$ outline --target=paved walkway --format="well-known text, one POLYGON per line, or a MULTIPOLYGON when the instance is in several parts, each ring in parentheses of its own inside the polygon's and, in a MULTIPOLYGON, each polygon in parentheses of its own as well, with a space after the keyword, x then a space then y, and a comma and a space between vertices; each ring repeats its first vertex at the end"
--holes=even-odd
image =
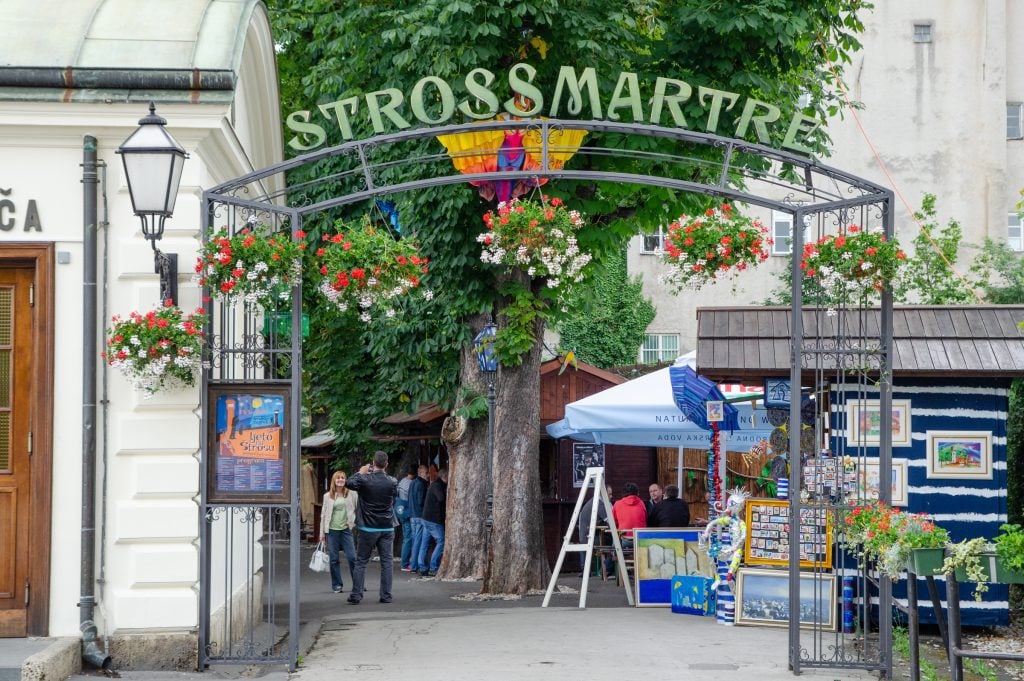
MULTIPOLYGON (((782 628, 720 626, 711 618, 674 615, 666 608, 629 608, 622 587, 592 578, 586 609, 578 609, 580 578, 574 574, 562 578, 559 585, 569 593, 555 594, 550 608, 541 609, 542 594, 515 600, 478 600, 479 582, 444 582, 395 571, 394 603, 380 604, 377 597, 379 566, 374 562, 368 571, 366 596, 360 605, 347 605, 348 580, 344 594, 331 594, 327 576, 303 572, 301 618, 308 630, 320 634, 306 643, 299 670, 291 675, 277 669, 214 667, 206 673, 120 672, 127 681, 209 681, 213 678, 263 678, 269 681, 336 681, 356 675, 360 680, 445 681, 524 681, 564 681, 583 678, 612 681, 649 676, 712 679, 716 681, 792 681, 796 678, 788 669, 788 632, 782 628)), ((804 670, 803 678, 855 680, 875 678, 866 672, 843 670, 804 670)), ((95 681, 95 674, 72 677, 77 681, 95 681)))

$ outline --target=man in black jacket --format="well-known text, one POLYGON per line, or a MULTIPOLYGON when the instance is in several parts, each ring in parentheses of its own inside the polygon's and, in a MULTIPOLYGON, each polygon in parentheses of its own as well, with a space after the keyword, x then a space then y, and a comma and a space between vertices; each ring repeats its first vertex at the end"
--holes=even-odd
POLYGON ((664 491, 665 499, 654 505, 654 509, 648 519, 648 527, 689 527, 690 517, 688 504, 678 498, 679 488, 675 485, 667 485, 664 491))
POLYGON ((425 576, 434 576, 439 568, 444 549, 445 537, 446 502, 448 469, 440 469, 437 479, 429 485, 424 503, 422 522, 424 536, 421 542, 420 554, 417 560, 420 566, 428 565, 427 571, 421 573, 425 576), (435 548, 427 565, 427 556, 428 538, 432 538, 435 542, 435 548))
POLYGON ((394 502, 397 497, 397 480, 385 473, 389 457, 382 451, 376 451, 372 463, 364 465, 358 473, 348 478, 346 486, 359 494, 356 512, 356 525, 358 529, 357 554, 353 579, 353 587, 347 602, 351 604, 359 604, 363 598, 365 571, 373 550, 376 546, 380 562, 380 603, 392 602, 393 552, 395 518, 393 511, 394 502))

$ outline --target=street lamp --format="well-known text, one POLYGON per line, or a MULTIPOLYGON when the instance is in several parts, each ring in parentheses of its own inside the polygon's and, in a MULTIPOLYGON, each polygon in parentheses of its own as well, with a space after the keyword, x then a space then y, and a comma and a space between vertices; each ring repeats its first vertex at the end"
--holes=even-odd
POLYGON ((498 360, 494 347, 494 341, 497 331, 497 327, 491 320, 484 327, 476 336, 473 341, 480 371, 487 382, 488 390, 488 439, 487 472, 488 490, 486 504, 487 508, 486 525, 488 538, 493 522, 493 477, 492 466, 494 451, 494 418, 496 398, 495 384, 498 367, 498 360))
POLYGON ((165 129, 166 120, 155 114, 155 104, 150 102, 148 115, 139 120, 139 128, 126 139, 116 151, 122 158, 134 212, 141 219, 143 236, 149 240, 154 251, 155 271, 160 277, 160 291, 161 301, 171 300, 177 303, 177 254, 165 254, 156 247, 156 242, 162 238, 166 219, 173 215, 174 208, 186 153, 182 147, 165 129))

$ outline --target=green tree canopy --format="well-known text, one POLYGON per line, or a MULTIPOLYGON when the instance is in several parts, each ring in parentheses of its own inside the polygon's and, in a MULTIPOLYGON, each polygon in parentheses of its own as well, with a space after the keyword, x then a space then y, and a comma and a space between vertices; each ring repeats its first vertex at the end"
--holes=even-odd
POLYGON ((628 276, 625 252, 606 259, 594 279, 589 300, 581 300, 574 308, 573 316, 561 322, 557 328, 560 334, 560 348, 563 353, 573 351, 578 359, 598 367, 603 368, 635 363, 648 326, 655 318, 655 306, 642 296, 642 278, 628 276))

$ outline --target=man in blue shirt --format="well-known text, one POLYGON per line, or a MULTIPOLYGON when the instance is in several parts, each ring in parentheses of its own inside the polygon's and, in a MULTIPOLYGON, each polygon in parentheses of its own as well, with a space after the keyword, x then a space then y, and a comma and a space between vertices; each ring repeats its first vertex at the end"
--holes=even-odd
POLYGON ((426 465, 419 465, 416 478, 411 483, 409 493, 409 509, 413 538, 413 542, 410 560, 411 573, 428 572, 428 565, 419 563, 419 558, 421 551, 421 544, 429 542, 429 537, 423 530, 422 516, 426 493, 428 488, 427 475, 427 469, 426 465))

